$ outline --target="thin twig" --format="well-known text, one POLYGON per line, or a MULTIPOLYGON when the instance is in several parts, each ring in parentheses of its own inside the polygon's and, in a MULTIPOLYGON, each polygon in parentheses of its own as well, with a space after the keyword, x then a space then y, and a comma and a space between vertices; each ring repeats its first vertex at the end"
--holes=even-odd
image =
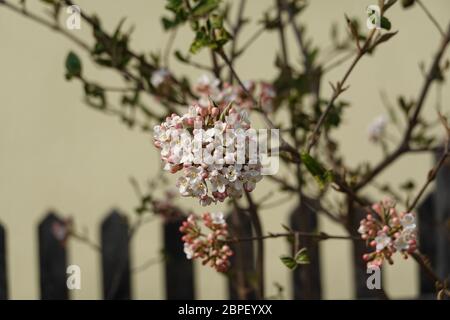
POLYGON ((422 196, 426 190, 430 183, 434 181, 438 172, 446 162, 447 158, 449 158, 450 157, 449 146, 449 140, 447 139, 445 147, 444 152, 437 163, 429 172, 426 181, 413 201, 408 207, 407 211, 410 212, 415 208, 422 196))
POLYGON ((333 88, 333 93, 329 101, 327 106, 316 124, 310 137, 307 145, 306 150, 309 153, 314 145, 316 144, 320 136, 321 128, 325 121, 328 115, 331 111, 334 106, 335 100, 348 88, 344 85, 357 64, 363 56, 367 53, 373 37, 377 29, 373 29, 370 33, 364 44, 358 52, 353 61, 347 70, 342 78, 333 88))
POLYGON ((256 268, 256 272, 258 281, 258 285, 257 290, 259 298, 261 299, 265 296, 264 291, 265 293, 264 278, 265 274, 264 269, 264 247, 263 234, 262 227, 257 207, 254 202, 250 193, 246 191, 245 193, 249 206, 248 210, 257 239, 255 239, 257 242, 256 268))
POLYGON ((322 71, 323 73, 324 74, 341 65, 346 62, 356 54, 352 51, 350 51, 344 55, 339 59, 323 67, 322 71))
POLYGON ((284 26, 282 22, 282 13, 284 9, 284 1, 282 0, 275 0, 276 2, 277 11, 278 27, 278 31, 280 40, 282 56, 283 66, 283 68, 287 68, 289 64, 288 57, 288 53, 286 40, 284 26))
MULTIPOLYGON (((223 50, 219 50, 218 53, 230 69, 237 81, 239 85, 245 93, 252 101, 255 105, 259 105, 258 101, 253 96, 248 90, 234 68, 231 64, 229 59, 223 50)), ((281 144, 280 151, 286 151, 292 154, 294 162, 300 162, 300 156, 297 150, 293 147, 284 139, 280 135, 281 144)), ((276 127, 266 113, 260 108, 262 116, 268 127, 272 129, 276 129, 276 127)))
POLYGON ((427 16, 439 31, 442 37, 446 37, 446 33, 437 20, 431 13, 427 8, 422 2, 421 0, 416 0, 417 3, 425 13, 427 16))
POLYGON ((242 55, 262 34, 266 31, 266 27, 262 27, 256 31, 255 32, 242 46, 239 50, 236 51, 235 55, 235 59, 242 55))
MULTIPOLYGON (((233 40, 231 44, 230 55, 230 64, 232 65, 234 64, 234 60, 236 56, 237 47, 237 39, 239 35, 245 20, 244 19, 244 13, 247 0, 241 0, 238 9, 236 23, 233 29, 233 40)), ((230 69, 229 78, 229 82, 233 84, 233 80, 234 76, 231 70, 230 69)))
POLYGON ((85 244, 97 252, 101 252, 101 246, 93 241, 85 234, 80 234, 72 230, 69 232, 69 236, 85 244))
POLYGON ((263 236, 259 236, 242 238, 231 238, 227 241, 231 243, 242 242, 253 241, 270 239, 279 238, 284 238, 289 237, 296 236, 300 238, 313 238, 319 240, 327 240, 332 239, 339 240, 343 240, 364 241, 360 237, 352 236, 330 235, 326 233, 322 232, 319 233, 313 232, 291 231, 293 232, 279 233, 271 233, 263 236))
POLYGON ((136 273, 138 273, 146 270, 151 267, 163 262, 164 260, 163 258, 157 257, 155 258, 151 258, 146 261, 142 264, 132 269, 131 272, 136 273))
POLYGON ((429 278, 433 281, 436 287, 437 291, 438 291, 445 288, 445 282, 441 279, 439 277, 434 271, 431 267, 425 256, 417 250, 416 252, 410 254, 425 272, 429 278))
POLYGON ((164 61, 164 66, 169 69, 170 54, 177 34, 178 28, 175 28, 170 34, 169 38, 167 42, 163 53, 164 61))
POLYGON ((39 16, 20 7, 10 3, 5 0, 0 1, 0 6, 2 5, 13 11, 26 17, 37 23, 47 27, 63 35, 69 39, 88 52, 90 52, 90 46, 82 40, 74 35, 74 34, 65 29, 60 27, 56 22, 53 23, 39 16))
POLYGON ((360 190, 373 180, 378 175, 398 159, 402 155, 410 151, 410 141, 413 131, 418 123, 420 113, 425 103, 425 101, 432 83, 437 79, 436 77, 440 69, 440 63, 450 42, 450 24, 446 36, 442 41, 440 47, 437 52, 428 73, 418 98, 411 116, 408 122, 408 126, 404 134, 402 141, 396 149, 377 165, 375 166, 373 170, 358 183, 354 188, 355 191, 360 190))

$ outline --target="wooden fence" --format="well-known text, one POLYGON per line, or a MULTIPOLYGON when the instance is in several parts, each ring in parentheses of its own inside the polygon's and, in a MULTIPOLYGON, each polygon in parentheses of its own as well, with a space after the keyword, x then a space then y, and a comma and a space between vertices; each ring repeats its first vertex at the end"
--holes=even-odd
MULTIPOLYGON (((431 192, 418 208, 419 234, 419 248, 429 259, 433 268, 441 278, 449 277, 450 252, 449 239, 450 205, 450 165, 446 165, 440 171, 437 177, 435 190, 431 192)), ((126 218, 119 212, 114 210, 101 222, 101 257, 103 281, 103 299, 133 299, 130 277, 129 227, 126 218)), ((57 213, 49 212, 38 226, 40 290, 41 299, 69 299, 69 292, 66 284, 67 250, 58 226, 63 226, 64 222, 57 213)), ((196 299, 193 262, 185 257, 179 229, 182 219, 163 223, 163 239, 165 256, 165 298, 170 299, 196 299)), ((256 295, 252 284, 255 277, 254 251, 251 242, 244 242, 233 246, 235 254, 232 258, 232 266, 229 279, 229 299, 254 299, 256 295)), ((306 241, 300 245, 308 247, 311 261, 310 265, 299 268, 292 272, 293 299, 320 299, 322 295, 318 242, 306 241)), ((354 281, 356 298, 361 299, 381 298, 379 290, 368 290, 366 286, 367 275, 365 265, 361 258, 361 254, 366 248, 355 242, 353 250, 354 262, 354 281)), ((300 205, 290 216, 290 225, 293 230, 306 231, 317 231, 317 215, 307 206, 300 205)), ((232 235, 239 237, 252 237, 252 229, 249 217, 245 211, 231 213, 227 219, 232 235)), ((7 231, 0 223, 0 299, 8 299, 8 287, 6 261, 8 255, 6 251, 7 231)), ((421 270, 418 275, 420 284, 420 294, 422 298, 433 297, 434 286, 421 270)), ((360 212, 355 212, 355 224, 360 218, 360 212)))

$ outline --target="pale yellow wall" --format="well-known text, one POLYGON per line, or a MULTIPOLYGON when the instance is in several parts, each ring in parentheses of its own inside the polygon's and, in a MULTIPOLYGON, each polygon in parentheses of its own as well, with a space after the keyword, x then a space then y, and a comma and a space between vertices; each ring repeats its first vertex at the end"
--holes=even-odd
MULTIPOLYGON (((87 61, 85 54, 64 38, 0 7, 0 219, 8 228, 8 261, 10 294, 12 298, 36 299, 39 295, 37 265, 36 224, 48 208, 55 208, 65 215, 72 215, 80 228, 88 228, 91 238, 97 241, 99 221, 112 206, 123 208, 132 218, 132 209, 138 203, 128 180, 131 175, 142 181, 157 174, 158 157, 151 143, 151 136, 128 130, 116 120, 87 108, 82 101, 81 86, 64 80, 64 58, 69 50, 74 49, 87 61)), ((342 97, 352 102, 352 107, 346 114, 343 127, 338 133, 347 162, 354 164, 366 158, 376 162, 381 156, 379 150, 367 143, 366 132, 370 120, 384 111, 379 98, 379 90, 383 89, 394 98, 398 92, 415 98, 422 79, 417 62, 430 60, 439 40, 438 34, 419 9, 405 11, 395 7, 390 14, 394 29, 401 30, 396 39, 379 49, 374 57, 364 58, 350 78, 351 88, 342 97)), ((168 38, 161 32, 159 17, 163 9, 164 1, 135 0, 129 1, 79 0, 82 10, 99 13, 109 30, 125 15, 128 23, 137 25, 130 45, 139 50, 159 50, 168 38)), ((329 29, 332 22, 344 24, 343 13, 365 17, 365 6, 378 1, 360 0, 344 0, 336 1, 314 0, 302 18, 308 29, 308 36, 321 46, 329 42, 329 29)), ((322 252, 325 298, 352 298, 349 243, 328 241, 322 244, 322 252)), ((274 75, 273 59, 277 40, 273 32, 260 38, 236 66, 243 79, 271 79, 274 75)), ((82 271, 82 290, 75 292, 75 298, 96 299, 101 297, 99 259, 96 253, 82 244, 70 241, 70 263, 81 265, 82 271)), ((387 268, 386 289, 394 297, 405 297, 417 292, 416 267, 411 261, 402 262, 398 258, 395 266, 387 268)), ((157 254, 161 246, 160 223, 155 221, 142 227, 133 244, 133 264, 137 266, 157 254)), ((427 155, 405 157, 383 175, 383 179, 398 182, 409 176, 419 182, 423 180, 432 161, 427 155)), ((134 296, 140 299, 163 298, 163 266, 155 266, 133 277, 134 296)), ((289 274, 277 259, 287 248, 283 240, 267 241, 267 279, 269 294, 276 293, 272 283, 277 282, 289 289, 289 274)), ((199 298, 226 298, 225 280, 214 272, 198 265, 201 275, 197 279, 199 298)), ((269 231, 278 231, 293 204, 288 202, 279 208, 263 211, 264 228, 269 231)), ((116 75, 85 63, 86 74, 106 84, 115 85, 121 83, 116 75)), ((450 0, 427 0, 428 7, 444 25, 448 19, 450 0)), ((271 0, 248 0, 254 22, 271 0)), ((180 32, 176 47, 185 50, 191 38, 189 31, 180 32)), ((432 91, 424 112, 431 116, 435 114, 435 90, 432 91)), ((321 218, 321 228, 331 234, 343 231, 321 218)), ((338 80, 344 70, 344 66, 327 75, 325 83, 338 80)), ((293 36, 289 35, 290 59, 299 59, 293 36)), ((185 67, 179 67, 172 61, 175 70, 188 73, 194 78, 199 75, 198 71, 185 67)), ((256 190, 256 197, 265 195, 270 184, 264 184, 256 190)), ((82 31, 73 32, 90 40, 89 29, 82 24, 82 31)), ((443 102, 449 101, 450 96, 447 83, 443 90, 443 102)), ((252 32, 252 27, 241 36, 245 40, 252 32)), ((37 1, 28 1, 31 8, 37 8, 37 1)), ((193 201, 188 201, 194 209, 201 210, 193 201)), ((325 88, 324 93, 329 94, 330 90, 325 88)))

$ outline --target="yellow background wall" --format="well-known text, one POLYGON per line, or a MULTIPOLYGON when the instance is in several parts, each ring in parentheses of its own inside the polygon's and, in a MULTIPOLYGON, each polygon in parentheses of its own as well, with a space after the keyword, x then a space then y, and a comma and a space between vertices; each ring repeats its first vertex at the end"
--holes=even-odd
MULTIPOLYGON (((100 221, 111 207, 121 208, 133 219, 132 210, 138 202, 128 180, 131 175, 142 183, 157 174, 159 167, 158 156, 151 143, 151 136, 136 131, 130 131, 117 120, 87 108, 82 101, 82 89, 79 83, 64 81, 64 59, 69 50, 76 50, 83 58, 86 75, 105 84, 116 85, 120 83, 117 75, 90 65, 85 54, 66 39, 0 6, 0 220, 8 229, 8 263, 10 296, 14 299, 35 299, 39 297, 37 242, 36 225, 48 208, 54 208, 66 216, 73 216, 78 229, 87 228, 92 239, 98 242, 100 221)), ((350 78, 351 87, 342 97, 353 105, 345 114, 344 124, 338 133, 346 159, 351 165, 366 159, 376 162, 382 157, 379 149, 367 143, 367 126, 374 117, 385 112, 379 97, 383 88, 394 103, 396 95, 401 93, 408 97, 416 97, 422 82, 418 61, 429 62, 438 45, 439 34, 418 8, 405 11, 396 6, 389 14, 394 30, 401 30, 396 38, 379 48, 375 55, 363 59, 350 78)), ((130 45, 137 50, 158 51, 169 38, 162 32, 159 19, 163 11, 164 1, 148 0, 111 1, 103 0, 79 0, 82 11, 99 13, 107 29, 111 31, 122 17, 127 16, 127 25, 137 25, 130 45)), ((344 13, 364 19, 366 6, 378 2, 367 0, 312 0, 309 8, 300 18, 307 26, 307 36, 322 47, 328 45, 331 22, 339 22, 341 32, 344 26, 344 13)), ((328 241, 321 244, 324 297, 342 299, 352 298, 349 242, 328 241)), ((274 73, 273 60, 278 41, 275 33, 267 33, 260 38, 236 65, 243 79, 273 79, 274 73)), ((82 289, 74 292, 74 299, 101 299, 100 259, 97 253, 79 242, 70 241, 70 263, 80 265, 82 272, 82 289)), ((397 260, 396 264, 386 270, 386 290, 392 297, 406 297, 417 293, 417 268, 414 262, 397 260)), ((160 222, 156 220, 141 228, 132 245, 132 262, 135 267, 157 255, 161 246, 160 222)), ((380 181, 403 182, 408 176, 421 183, 431 163, 431 158, 425 154, 406 157, 387 170, 380 181)), ((269 295, 275 293, 274 281, 283 284, 290 298, 289 274, 277 258, 288 249, 284 240, 267 241, 267 286, 269 295)), ((164 297, 162 264, 133 275, 133 294, 137 299, 160 299, 164 297)), ((225 278, 198 264, 197 286, 199 298, 226 298, 225 278)), ((276 209, 266 210, 262 213, 265 230, 279 231, 293 205, 292 200, 276 209)), ((443 25, 447 24, 450 0, 426 0, 426 4, 443 25)), ((254 23, 261 15, 262 10, 273 2, 268 0, 249 0, 248 9, 254 23)), ((175 47, 186 51, 192 36, 187 28, 178 34, 175 47)), ((435 116, 436 91, 432 90, 425 109, 428 116, 435 116)), ((179 66, 172 60, 171 65, 178 72, 185 72, 195 79, 200 73, 190 67, 179 66)), ((321 229, 331 233, 343 233, 340 228, 321 218, 321 229)), ((345 65, 328 74, 324 82, 337 81, 344 71, 345 65)), ((299 61, 296 44, 289 33, 290 59, 299 61)), ((91 39, 89 28, 82 24, 82 29, 74 32, 86 39, 91 39)), ((256 30, 255 23, 240 36, 242 42, 256 30)), ((443 102, 450 101, 448 82, 443 89, 443 102)), ((267 187, 259 187, 256 192, 256 198, 266 195, 267 187)), ((28 1, 31 10, 42 8, 37 1, 28 1)), ((189 206, 202 211, 194 202, 188 201, 189 206)), ((324 88, 323 96, 327 97, 331 90, 324 88)))

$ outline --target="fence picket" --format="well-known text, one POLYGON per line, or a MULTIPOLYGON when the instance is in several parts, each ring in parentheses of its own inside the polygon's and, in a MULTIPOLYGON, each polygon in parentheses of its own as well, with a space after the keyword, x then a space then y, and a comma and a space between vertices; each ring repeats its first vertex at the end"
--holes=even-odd
MULTIPOLYGON (((442 278, 448 278, 450 259, 448 225, 450 210, 450 163, 446 163, 437 174, 436 190, 428 195, 418 208, 419 238, 420 251, 429 259, 431 265, 442 278)), ((125 216, 114 210, 101 223, 101 236, 103 283, 103 294, 105 299, 131 299, 131 286, 129 236, 129 227, 125 216)), ((38 227, 39 262, 41 299, 45 300, 58 299, 68 299, 69 295, 66 282, 67 251, 65 245, 66 222, 53 212, 49 212, 42 220, 38 227)), ((167 299, 195 299, 194 269, 192 260, 186 259, 179 229, 183 219, 178 218, 164 221, 164 245, 166 257, 165 264, 165 286, 167 299)), ((251 300, 257 297, 252 283, 255 267, 253 242, 248 241, 231 245, 235 254, 231 259, 231 266, 228 287, 229 298, 251 300)), ((300 238, 299 245, 307 248, 311 264, 294 270, 292 280, 294 299, 321 299, 321 280, 318 242, 311 238, 300 238)), ((366 282, 368 277, 366 264, 361 257, 368 250, 364 241, 353 241, 353 261, 356 298, 362 299, 385 298, 383 290, 368 290, 366 282)), ((317 231, 317 215, 304 201, 290 214, 290 225, 293 230, 309 232, 317 231)), ((233 211, 227 218, 231 237, 247 238, 253 235, 250 219, 245 211, 233 211)), ((6 263, 6 228, 0 224, 0 301, 8 298, 6 263)), ((420 274, 420 298, 435 298, 435 289, 433 284, 421 269, 420 274)), ((349 231, 356 236, 359 222, 367 213, 363 208, 353 207, 350 213, 349 231)), ((315 200, 307 199, 311 204, 315 200)))
MULTIPOLYGON (((352 241, 353 249, 353 274, 355 293, 357 299, 387 299, 384 290, 369 289, 367 285, 367 280, 371 274, 367 274, 367 263, 361 257, 370 250, 364 241, 352 241)), ((360 237, 360 235, 357 231, 359 227, 361 219, 362 219, 367 215, 367 211, 363 208, 359 207, 353 207, 350 217, 350 234, 356 237, 360 237)), ((381 281, 381 288, 383 288, 383 281, 381 281)), ((383 272, 380 270, 382 276, 383 272)))
POLYGON ((163 226, 164 250, 166 256, 165 263, 165 281, 166 299, 170 300, 195 299, 194 276, 193 260, 188 260, 184 252, 184 246, 181 240, 182 234, 179 230, 183 219, 171 219, 164 222, 163 226))
POLYGON ((114 209, 110 214, 106 216, 101 225, 101 236, 103 284, 103 293, 104 299, 113 300, 122 300, 131 299, 130 261, 129 244, 129 229, 126 217, 114 209))
POLYGON ((65 229, 65 221, 52 212, 50 212, 42 221, 39 225, 38 230, 39 259, 40 273, 40 285, 41 299, 46 300, 63 300, 68 299, 68 291, 66 281, 66 274, 67 258, 66 247, 64 246, 63 239, 59 238, 59 230, 65 229))
MULTIPOLYGON (((436 223, 435 200, 435 194, 431 192, 427 197, 420 205, 418 208, 419 238, 419 246, 420 252, 426 256, 433 268, 436 266, 436 223)), ((424 270, 420 267, 419 271, 420 285, 420 293, 421 297, 425 297, 429 295, 434 295, 435 291, 434 285, 424 270)))
MULTIPOLYGON (((447 160, 438 173, 436 179, 436 189, 434 202, 435 206, 435 219, 436 249, 436 273, 443 279, 448 279, 450 271, 450 239, 449 235, 450 217, 450 161, 447 157, 447 160)), ((439 159, 444 151, 440 149, 436 154, 436 159, 439 159)))
MULTIPOLYGON (((308 238, 303 238, 299 239, 299 248, 307 247, 308 255, 310 259, 310 264, 302 266, 293 271, 293 285, 294 299, 321 299, 321 277, 320 272, 319 249, 318 243, 314 239, 308 238)), ((290 214, 290 226, 294 231, 313 232, 317 231, 317 214, 311 210, 303 200, 302 203, 290 214)))
POLYGON ((3 225, 1 223, 0 226, 0 300, 4 300, 8 299, 7 277, 6 266, 6 231, 3 225))
MULTIPOLYGON (((230 274, 228 281, 228 288, 229 298, 233 300, 237 299, 248 300, 252 300, 256 299, 256 292, 251 280, 255 275, 255 266, 253 244, 251 241, 246 241, 230 245, 234 253, 230 260, 231 263, 230 274)), ((252 227, 250 218, 246 212, 241 210, 235 210, 228 215, 227 220, 229 227, 230 234, 232 237, 243 238, 248 238, 252 236, 252 227)))

